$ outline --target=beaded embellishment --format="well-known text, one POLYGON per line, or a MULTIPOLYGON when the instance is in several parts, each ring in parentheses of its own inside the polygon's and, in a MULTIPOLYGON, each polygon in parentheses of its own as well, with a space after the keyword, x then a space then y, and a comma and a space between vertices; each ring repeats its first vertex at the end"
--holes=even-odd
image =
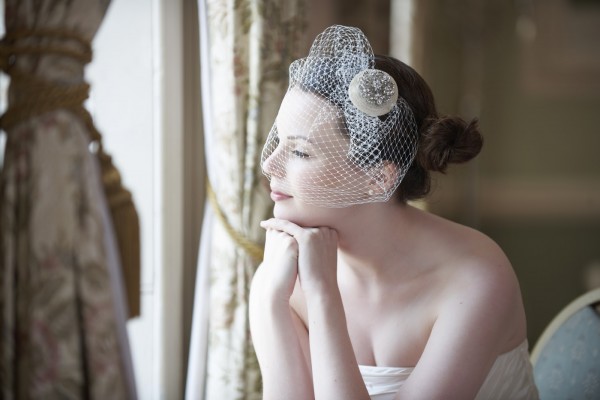
POLYGON ((383 71, 375 69, 365 69, 357 74, 352 80, 349 86, 349 97, 354 106, 367 115, 375 117, 389 113, 398 99, 398 89, 394 80, 390 75, 383 71))

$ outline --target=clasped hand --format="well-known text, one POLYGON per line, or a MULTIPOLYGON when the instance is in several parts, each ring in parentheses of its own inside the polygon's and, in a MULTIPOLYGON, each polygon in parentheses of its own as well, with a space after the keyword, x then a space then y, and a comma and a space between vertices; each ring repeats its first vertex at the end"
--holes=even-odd
POLYGON ((273 295, 282 300, 288 301, 293 291, 297 277, 304 293, 320 292, 337 284, 337 248, 338 238, 337 233, 333 228, 323 227, 305 228, 286 220, 273 218, 262 222, 260 226, 267 230, 264 258, 261 268, 265 269, 264 273, 268 276, 269 285, 273 295))

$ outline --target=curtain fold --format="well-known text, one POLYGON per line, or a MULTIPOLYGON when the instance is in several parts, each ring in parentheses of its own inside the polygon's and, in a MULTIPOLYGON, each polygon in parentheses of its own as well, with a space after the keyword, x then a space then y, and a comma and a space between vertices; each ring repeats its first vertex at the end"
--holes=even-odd
POLYGON ((304 29, 303 0, 284 2, 273 0, 246 0, 234 1, 199 0, 202 86, 202 102, 209 187, 215 197, 206 210, 199 256, 186 395, 187 399, 260 399, 262 395, 260 373, 250 338, 248 316, 248 296, 251 279, 260 261, 260 249, 265 235, 258 223, 272 214, 272 203, 259 165, 262 146, 271 127, 288 82, 288 65, 297 57, 304 29))
POLYGON ((0 331, 2 338, 0 348, 0 397, 7 399, 85 398, 90 399, 134 399, 136 395, 125 325, 126 311, 119 251, 114 233, 100 169, 101 141, 83 105, 90 89, 84 80, 84 67, 91 59, 91 42, 105 14, 110 1, 5 0, 6 34, 0 45, 1 68, 10 76, 8 110, 0 122, 7 136, 4 164, 0 177, 0 331))

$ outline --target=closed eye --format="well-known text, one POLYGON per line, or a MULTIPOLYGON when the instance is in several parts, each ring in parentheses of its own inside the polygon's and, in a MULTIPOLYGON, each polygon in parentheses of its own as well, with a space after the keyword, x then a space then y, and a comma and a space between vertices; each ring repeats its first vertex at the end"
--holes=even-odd
POLYGON ((309 154, 303 152, 298 150, 293 150, 292 153, 295 156, 299 158, 308 158, 310 157, 309 154))

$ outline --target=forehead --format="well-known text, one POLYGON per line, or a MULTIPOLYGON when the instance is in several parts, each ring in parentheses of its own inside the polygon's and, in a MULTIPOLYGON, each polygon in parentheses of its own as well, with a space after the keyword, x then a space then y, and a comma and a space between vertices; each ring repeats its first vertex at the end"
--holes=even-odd
POLYGON ((338 108, 323 98, 315 94, 296 88, 291 88, 286 94, 283 100, 278 114, 276 120, 278 132, 283 137, 294 135, 302 135, 314 139, 325 134, 330 133, 341 134, 343 127, 342 120, 338 108))

